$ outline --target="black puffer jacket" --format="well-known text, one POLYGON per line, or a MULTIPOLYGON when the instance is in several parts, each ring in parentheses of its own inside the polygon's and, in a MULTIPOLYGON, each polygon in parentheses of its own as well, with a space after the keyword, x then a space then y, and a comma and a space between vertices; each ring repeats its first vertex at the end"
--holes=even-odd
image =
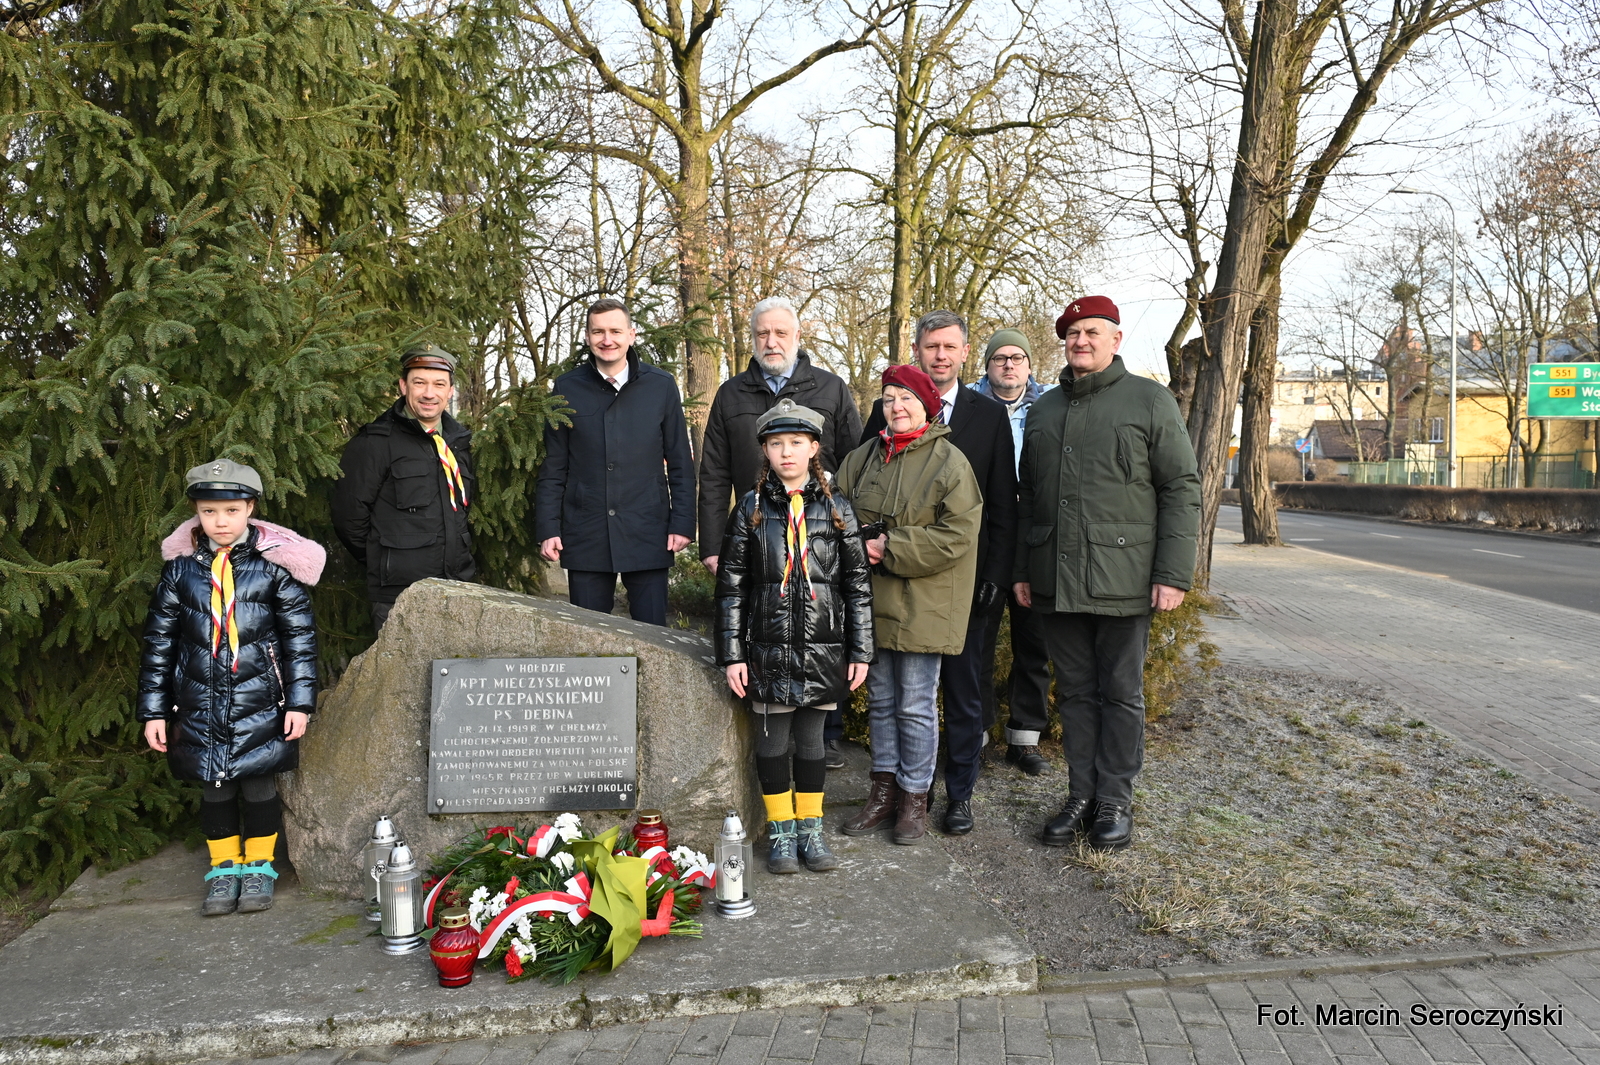
POLYGON ((177 778, 214 781, 281 772, 297 766, 297 744, 283 740, 285 712, 311 713, 316 706, 317 642, 307 585, 319 579, 325 556, 320 546, 280 527, 252 521, 247 537, 234 547, 232 556, 239 649, 237 671, 225 633, 217 656, 211 655, 211 544, 192 519, 164 542, 165 567, 155 590, 145 628, 137 711, 139 721, 167 720, 168 763, 177 778))
POLYGON ((784 590, 788 497, 780 482, 769 475, 758 491, 747 492, 731 514, 718 573, 716 651, 719 666, 745 662, 750 672, 748 693, 755 701, 808 707, 842 700, 849 695, 847 664, 871 662, 875 655, 870 571, 853 508, 841 494, 828 499, 814 480, 805 487, 808 550, 807 580, 793 574, 784 590), (837 510, 845 529, 836 528, 831 513, 837 510), (763 520, 753 527, 752 516, 759 505, 763 520))

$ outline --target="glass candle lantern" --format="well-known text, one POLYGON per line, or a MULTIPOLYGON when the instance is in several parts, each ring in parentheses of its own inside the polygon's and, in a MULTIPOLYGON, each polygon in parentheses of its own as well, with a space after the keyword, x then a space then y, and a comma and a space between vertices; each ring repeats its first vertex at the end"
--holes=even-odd
POLYGON ((751 916, 755 913, 755 905, 750 896, 749 881, 753 849, 737 811, 729 810, 727 814, 715 848, 717 865, 715 894, 716 908, 724 917, 735 919, 751 916))
POLYGON ((422 873, 409 848, 402 839, 395 844, 378 880, 381 915, 380 932, 384 941, 382 949, 387 953, 395 955, 407 954, 423 948, 425 943, 420 934, 423 927, 422 915, 425 896, 421 889, 422 873))
POLYGON ((480 947, 480 934, 469 924, 469 911, 461 907, 452 907, 443 910, 438 916, 439 928, 430 941, 430 954, 439 974, 439 985, 445 987, 460 987, 471 982, 480 947))
POLYGON ((378 896, 378 884, 375 869, 380 862, 387 862, 391 851, 399 838, 391 819, 386 815, 380 815, 375 825, 371 836, 362 851, 361 864, 363 871, 369 882, 367 886, 368 901, 366 917, 373 922, 379 922, 381 918, 378 896))
POLYGON ((655 846, 668 847, 668 829, 661 811, 650 809, 638 811, 636 822, 631 833, 642 851, 655 846))

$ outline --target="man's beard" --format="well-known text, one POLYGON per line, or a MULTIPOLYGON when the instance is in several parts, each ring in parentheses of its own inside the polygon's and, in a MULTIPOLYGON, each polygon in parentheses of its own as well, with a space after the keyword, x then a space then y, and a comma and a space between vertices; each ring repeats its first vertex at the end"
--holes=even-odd
POLYGON ((787 362, 775 368, 768 359, 772 356, 764 355, 758 355, 757 360, 762 367, 764 373, 770 376, 791 377, 798 360, 798 351, 793 356, 788 358, 787 362))

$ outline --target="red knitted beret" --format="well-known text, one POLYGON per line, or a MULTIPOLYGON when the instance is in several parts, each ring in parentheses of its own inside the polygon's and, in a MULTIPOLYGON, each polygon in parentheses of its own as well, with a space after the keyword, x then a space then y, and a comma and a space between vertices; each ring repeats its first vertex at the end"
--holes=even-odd
POLYGON ((1104 318, 1120 325, 1119 309, 1107 296, 1087 296, 1071 302, 1056 322, 1055 330, 1058 338, 1064 338, 1067 329, 1073 322, 1085 318, 1095 317, 1104 318))
POLYGON ((894 385, 909 390, 923 403, 929 420, 933 420, 942 409, 942 401, 938 389, 930 377, 918 367, 906 364, 904 365, 890 365, 883 373, 882 382, 883 386, 894 385))

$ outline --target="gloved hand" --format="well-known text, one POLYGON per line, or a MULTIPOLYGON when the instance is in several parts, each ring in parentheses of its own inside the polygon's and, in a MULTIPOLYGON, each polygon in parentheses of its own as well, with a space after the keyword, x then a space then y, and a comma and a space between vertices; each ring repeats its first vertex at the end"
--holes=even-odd
POLYGON ((986 615, 992 612, 1000 601, 1003 593, 999 586, 989 581, 980 581, 974 603, 973 613, 979 615, 986 615))

